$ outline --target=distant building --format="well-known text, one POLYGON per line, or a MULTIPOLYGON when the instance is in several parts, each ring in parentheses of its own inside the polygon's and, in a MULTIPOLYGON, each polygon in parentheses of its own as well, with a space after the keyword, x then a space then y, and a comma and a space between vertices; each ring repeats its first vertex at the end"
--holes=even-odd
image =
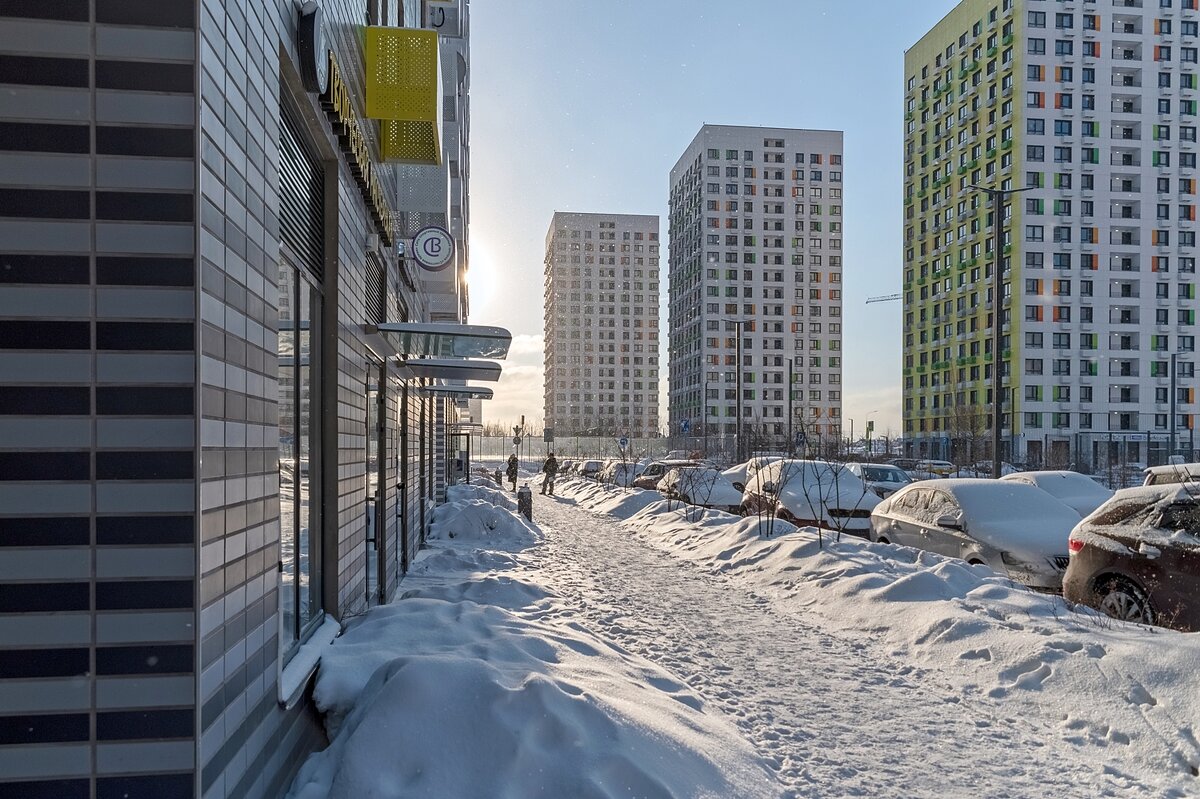
POLYGON ((1001 363, 1004 367, 1002 454, 1006 459, 1056 467, 1102 468, 1115 461, 1163 463, 1170 451, 1192 449, 1195 412, 1197 137, 1199 16, 1195 0, 1066 4, 1029 0, 965 0, 905 53, 903 216, 903 429, 912 454, 967 462, 990 453, 993 354, 990 328, 997 309, 991 281, 993 210, 985 195, 970 186, 1027 190, 1013 196, 1004 211, 1001 363))
POLYGON ((659 432, 659 216, 643 215, 555 212, 546 238, 544 322, 544 422, 557 436, 590 434, 649 437, 659 432))
POLYGON ((669 421, 671 433, 727 437, 730 443, 737 430, 739 370, 741 374, 742 449, 786 449, 790 403, 794 431, 827 439, 842 435, 843 134, 838 131, 704 125, 670 172, 669 421), (794 374, 791 402, 788 396, 789 362, 794 374))

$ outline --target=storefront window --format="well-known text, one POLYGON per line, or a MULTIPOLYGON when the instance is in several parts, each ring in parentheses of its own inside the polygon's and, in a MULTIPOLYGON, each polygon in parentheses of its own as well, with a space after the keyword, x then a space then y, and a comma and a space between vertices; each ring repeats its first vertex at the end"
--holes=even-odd
POLYGON ((320 296, 305 274, 285 260, 280 268, 279 375, 279 426, 281 553, 282 564, 280 600, 281 642, 285 648, 302 639, 309 626, 320 616, 319 544, 320 540, 318 441, 319 407, 317 378, 319 374, 315 331, 319 329, 320 296))

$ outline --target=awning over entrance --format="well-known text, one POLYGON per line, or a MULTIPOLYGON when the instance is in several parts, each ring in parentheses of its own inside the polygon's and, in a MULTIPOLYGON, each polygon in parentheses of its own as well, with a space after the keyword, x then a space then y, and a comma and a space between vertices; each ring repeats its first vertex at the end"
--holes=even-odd
POLYGON ((461 359, 463 360, 435 358, 411 358, 403 362, 402 368, 408 371, 413 377, 422 378, 452 380, 477 380, 495 382, 499 380, 501 373, 501 365, 492 361, 461 359))
POLYGON ((365 332, 368 336, 377 335, 385 341, 392 352, 402 360, 417 358, 506 358, 511 342, 511 332, 500 327, 446 323, 421 322, 417 323, 387 323, 375 326, 368 326, 365 332))
POLYGON ((480 386, 454 385, 436 385, 424 387, 422 391, 428 396, 451 397, 457 399, 474 399, 489 400, 493 398, 493 389, 480 386))

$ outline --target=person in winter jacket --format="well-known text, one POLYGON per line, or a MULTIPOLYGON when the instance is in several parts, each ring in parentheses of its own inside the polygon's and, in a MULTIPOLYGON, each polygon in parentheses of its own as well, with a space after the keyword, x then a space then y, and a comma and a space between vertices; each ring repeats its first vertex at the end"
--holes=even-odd
POLYGON ((511 454, 507 462, 506 476, 509 481, 511 481, 513 490, 516 491, 516 486, 518 475, 518 460, 516 454, 511 454))
POLYGON ((546 474, 542 487, 542 494, 554 495, 554 483, 558 468, 558 463, 553 453, 551 452, 543 465, 542 471, 546 474))

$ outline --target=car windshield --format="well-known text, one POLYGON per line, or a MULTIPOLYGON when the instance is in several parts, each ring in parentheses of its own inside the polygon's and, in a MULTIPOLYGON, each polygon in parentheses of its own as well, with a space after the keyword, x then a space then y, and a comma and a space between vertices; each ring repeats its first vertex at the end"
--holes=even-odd
POLYGON ((885 482, 906 483, 911 482, 911 478, 904 472, 900 469, 895 467, 871 466, 863 467, 863 476, 866 480, 878 482, 885 482))

